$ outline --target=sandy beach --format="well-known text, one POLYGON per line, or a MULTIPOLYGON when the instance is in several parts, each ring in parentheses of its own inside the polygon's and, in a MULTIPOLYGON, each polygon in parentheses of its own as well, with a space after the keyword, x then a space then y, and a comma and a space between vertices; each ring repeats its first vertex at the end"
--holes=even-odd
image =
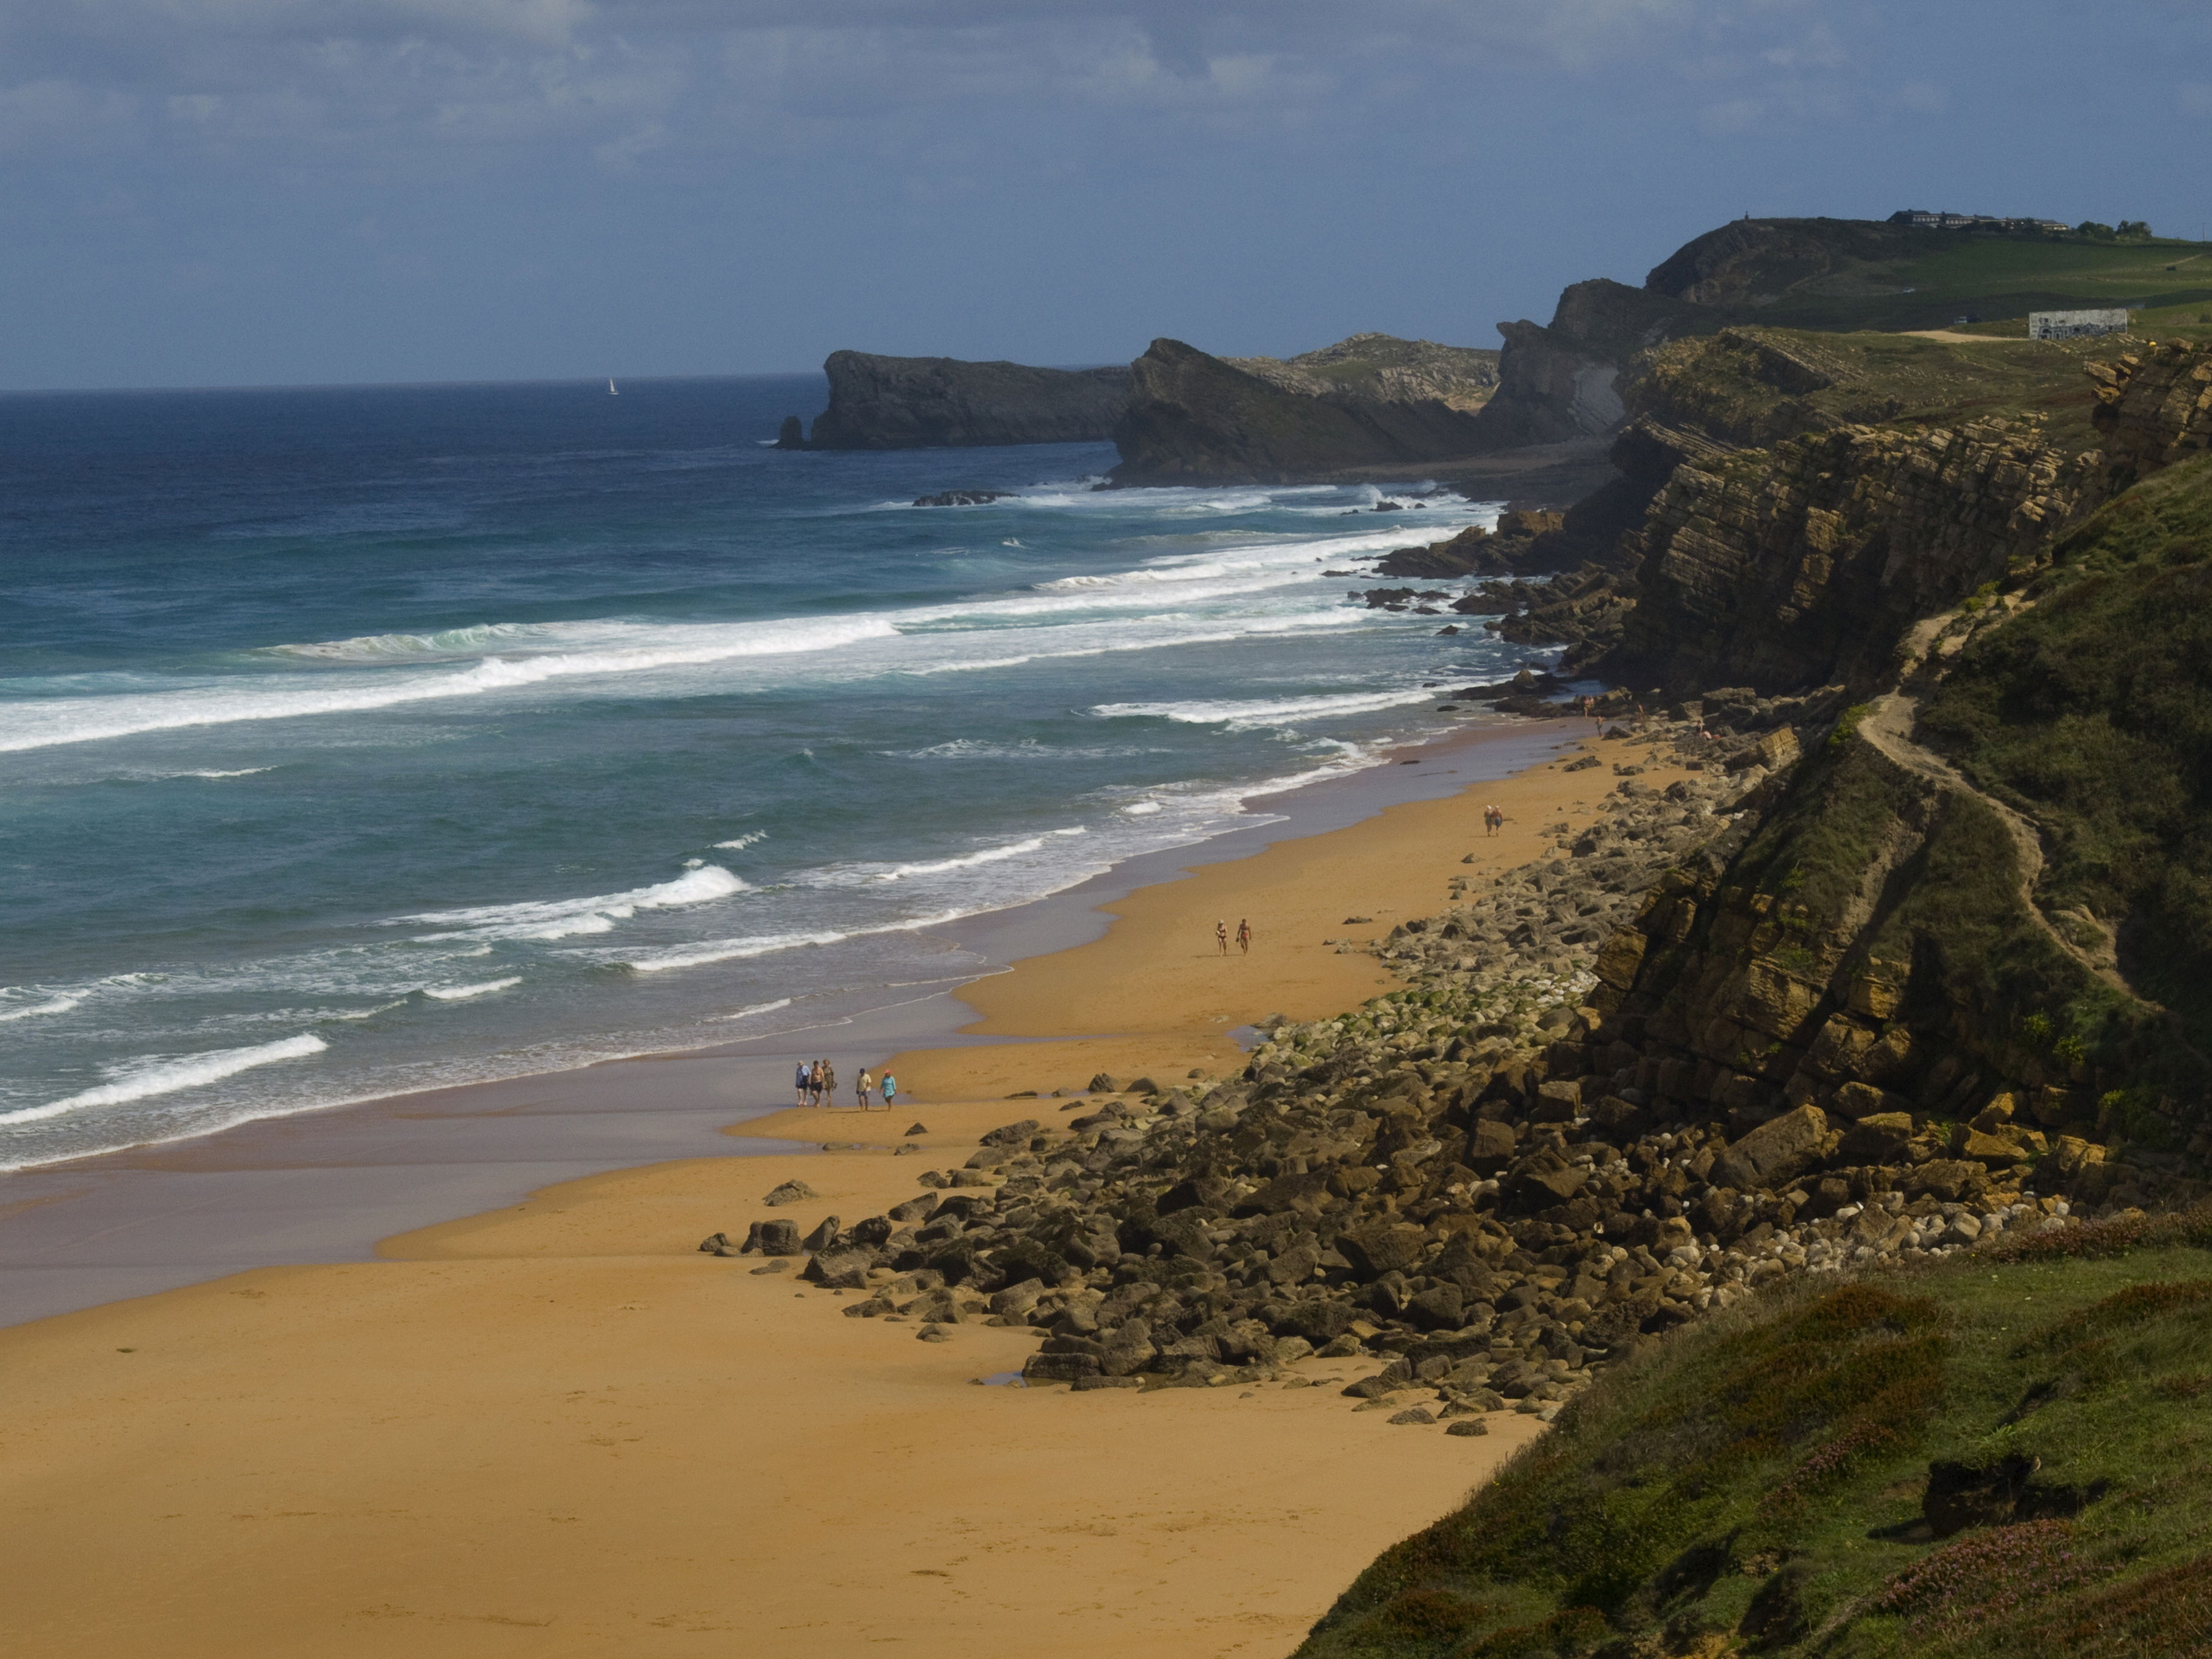
POLYGON ((1611 775, 1549 763, 1449 799, 1398 804, 1364 821, 1132 893, 1103 937, 968 988, 983 1033, 1036 1041, 896 1055, 903 1098, 892 1115, 787 1112, 744 1123, 744 1135, 792 1138, 790 1155, 672 1162, 545 1188, 521 1204, 389 1239, 376 1262, 260 1270, 0 1331, 9 1391, 0 1544, 15 1568, 0 1626, 12 1650, 86 1656, 857 1653, 1214 1656, 1283 1653, 1376 1550, 1445 1510, 1535 1431, 1534 1419, 1499 1416, 1481 1439, 1355 1413, 1337 1389, 1374 1362, 1302 1362, 1316 1386, 1095 1392, 971 1385, 1018 1366, 1034 1342, 1027 1332, 963 1324, 939 1344, 896 1322, 839 1318, 839 1297, 695 1248, 702 1237, 772 1214, 859 1218, 914 1194, 920 1170, 958 1164, 982 1132, 1021 1115, 1055 1122, 1061 1101, 1004 1097, 1082 1087, 1095 1071, 1178 1078, 1241 1065, 1231 1032, 1272 1012, 1307 1018, 1347 1008, 1389 982, 1374 957, 1338 948, 1444 907, 1447 885, 1548 852, 1543 825, 1601 809, 1611 775), (1215 918, 1253 923, 1251 954, 1214 948, 1215 918), (794 1176, 819 1196, 773 1212, 762 1197, 794 1176), (1492 799, 1510 816, 1504 836, 1486 839, 1477 813, 1492 799), (919 1157, 890 1151, 916 1121, 919 1157))

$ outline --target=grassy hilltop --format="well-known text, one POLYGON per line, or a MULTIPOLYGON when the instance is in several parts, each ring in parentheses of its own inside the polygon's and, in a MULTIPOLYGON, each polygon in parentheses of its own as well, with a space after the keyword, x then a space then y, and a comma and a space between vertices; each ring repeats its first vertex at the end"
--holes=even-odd
POLYGON ((1693 240, 1650 274, 1646 291, 1735 313, 1732 319, 1820 331, 1907 331, 1948 327, 1966 314, 1990 322, 2025 319, 2029 311, 2128 306, 2155 310, 2212 308, 2212 244, 2160 239, 2114 242, 2069 234, 1975 228, 1942 230, 1858 221, 1811 219, 1738 222, 1693 240))

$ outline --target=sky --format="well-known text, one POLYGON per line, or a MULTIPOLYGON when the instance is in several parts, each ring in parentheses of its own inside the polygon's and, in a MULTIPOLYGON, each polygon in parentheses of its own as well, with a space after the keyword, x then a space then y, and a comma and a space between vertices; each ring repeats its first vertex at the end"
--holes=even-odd
POLYGON ((2194 237, 2212 210, 2212 9, 2205 0, 0 0, 0 389, 259 385, 775 373, 811 369, 836 348, 1065 364, 1126 361, 1164 334, 1221 353, 1291 355, 1364 330, 1493 346, 1498 319, 1547 317, 1562 286, 1595 275, 1633 282, 1690 237, 1742 213, 1878 217, 1907 206, 2149 223, 2194 237))

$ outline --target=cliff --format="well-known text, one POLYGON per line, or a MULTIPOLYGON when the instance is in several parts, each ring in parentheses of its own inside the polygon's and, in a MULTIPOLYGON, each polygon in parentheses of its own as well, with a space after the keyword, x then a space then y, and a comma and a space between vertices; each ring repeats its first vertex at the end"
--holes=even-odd
POLYGON ((1885 667, 1896 639, 1916 617, 1942 609, 1999 577, 2080 510, 2085 483, 2079 462, 2052 452, 2035 434, 1991 423, 1911 433, 1851 426, 1676 469, 1629 545, 1642 554, 1638 605, 1609 667, 1628 681, 1680 690, 1717 683, 1772 692, 1872 678, 1885 667))
POLYGON ((815 422, 806 447, 817 449, 884 449, 1096 441, 1109 437, 1128 400, 1131 371, 1121 366, 1070 371, 1000 362, 971 362, 945 358, 901 358, 842 350, 832 354, 823 364, 830 387, 830 407, 815 422))
POLYGON ((1677 336, 1717 326, 1720 320, 1677 301, 1601 279, 1575 284, 1563 293, 1548 326, 1525 320, 1498 325, 1505 343, 1499 361, 1499 387, 1477 422, 1476 440, 1481 449, 1492 450, 1608 435, 1618 428, 1625 413, 1620 388, 1630 366, 1640 353, 1677 336))
POLYGON ((1218 358, 1176 340, 1160 339, 1133 363, 1129 403, 1113 434, 1122 460, 1111 475, 1115 484, 1291 483, 1348 467, 1444 460, 1472 453, 1476 415, 1496 386, 1497 353, 1366 333, 1291 360, 1218 358))

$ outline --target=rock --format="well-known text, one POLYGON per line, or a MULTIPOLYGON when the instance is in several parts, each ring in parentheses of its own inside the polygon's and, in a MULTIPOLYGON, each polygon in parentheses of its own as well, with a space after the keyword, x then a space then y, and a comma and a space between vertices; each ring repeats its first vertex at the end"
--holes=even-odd
POLYGON ((1286 483, 1347 467, 1439 459, 1476 453, 1475 415, 1496 383, 1497 356, 1490 351, 1369 334, 1287 361, 1217 358, 1175 339, 1157 339, 1133 365, 1130 404, 1113 434, 1121 459, 1110 476, 1115 484, 1286 483))
POLYGON ((927 495, 915 498, 912 504, 916 507, 951 507, 984 505, 998 500, 1016 498, 1013 492, 992 490, 948 490, 933 495, 927 495))
POLYGON ((1740 1188, 1775 1188, 1795 1179, 1818 1161, 1827 1131, 1827 1117, 1819 1108, 1808 1105, 1798 1108, 1758 1127, 1730 1146, 1713 1166, 1712 1177, 1717 1183, 1740 1188))
POLYGON ((1496 1175, 1513 1160, 1517 1148, 1517 1138, 1511 1126, 1497 1119, 1478 1119, 1470 1130, 1466 1159, 1470 1167, 1485 1175, 1496 1175))
POLYGON ((1894 1164, 1899 1160, 1915 1132, 1913 1119, 1907 1113, 1877 1113, 1860 1118, 1844 1135, 1837 1156, 1846 1165, 1894 1164))
POLYGON ((829 408, 815 421, 809 448, 870 450, 1095 441, 1110 437, 1128 402, 1131 373, 1124 367, 1072 370, 1035 368, 1003 362, 973 362, 939 357, 906 358, 842 350, 832 353, 823 366, 829 382, 829 408))
POLYGON ((841 1229, 838 1217, 832 1215, 826 1218, 801 1241, 802 1249, 812 1252, 820 1252, 830 1249, 837 1241, 841 1229))
POLYGON ((917 1121, 909 1126, 903 1133, 907 1136, 924 1135, 930 1133, 926 1125, 917 1121))
POLYGON ((762 1267, 750 1270, 750 1276, 759 1276, 781 1273, 788 1270, 788 1263, 782 1260, 775 1260, 762 1267))
POLYGON ((1454 1421, 1447 1425, 1445 1432, 1453 1437, 1486 1437, 1489 1432, 1486 1421, 1480 1417, 1470 1417, 1454 1421))
POLYGON ((927 1218, 941 1201, 933 1193, 925 1193, 891 1207, 887 1213, 889 1220, 897 1223, 916 1222, 927 1218))
POLYGON ((804 437, 804 423, 798 415, 791 415, 782 418, 775 447, 785 451, 803 450, 807 447, 804 437))
POLYGON ((938 1326, 929 1325, 917 1333, 917 1340, 939 1343, 951 1340, 950 1333, 938 1326))
POLYGON ((1363 1278, 1371 1279, 1390 1272, 1401 1272, 1419 1261, 1427 1241, 1422 1228, 1407 1224, 1379 1224, 1340 1234, 1337 1247, 1363 1278))
POLYGON ((722 1254, 731 1249, 732 1243, 725 1233, 719 1231, 709 1236, 699 1244, 698 1249, 701 1252, 713 1254, 722 1254))
POLYGON ((797 1256, 804 1252, 796 1223, 779 1218, 751 1223, 741 1253, 781 1257, 797 1256))
POLYGON ((763 1200, 768 1206, 775 1206, 816 1199, 819 1195, 803 1181, 793 1179, 782 1182, 770 1191, 763 1200))
POLYGON ((873 1252, 863 1249, 848 1249, 814 1255, 802 1271, 801 1278, 828 1289, 866 1289, 868 1272, 876 1265, 873 1252))
POLYGON ((1095 1093, 1119 1093, 1121 1087, 1110 1074, 1101 1072, 1094 1074, 1087 1086, 1089 1091, 1095 1093))
POLYGON ((1437 1420, 1433 1413, 1425 1407, 1414 1407, 1396 1413, 1387 1420, 1392 1425, 1422 1425, 1432 1424, 1437 1420))
POLYGON ((1037 1120, 1025 1119, 990 1131, 979 1138, 982 1146, 988 1147, 1025 1147, 1030 1139, 1041 1132, 1042 1127, 1037 1120))

